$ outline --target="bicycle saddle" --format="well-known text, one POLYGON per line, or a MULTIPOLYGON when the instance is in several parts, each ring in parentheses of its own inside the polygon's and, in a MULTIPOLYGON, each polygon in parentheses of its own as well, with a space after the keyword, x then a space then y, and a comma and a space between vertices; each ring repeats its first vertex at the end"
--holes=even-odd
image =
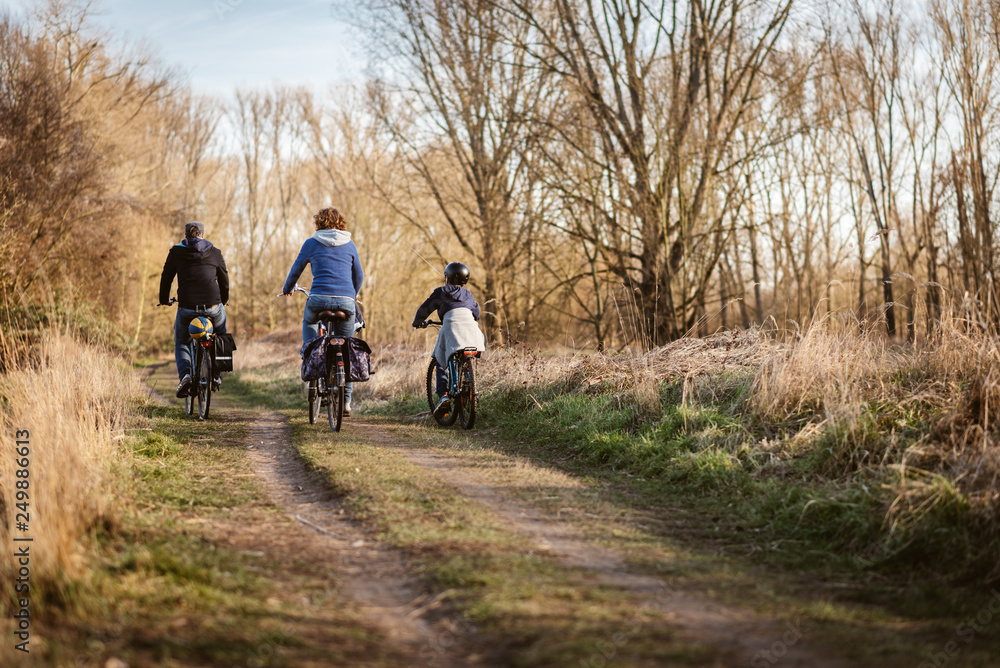
POLYGON ((337 310, 328 310, 320 311, 317 317, 321 320, 331 320, 342 321, 347 320, 349 316, 345 311, 339 309, 337 310))

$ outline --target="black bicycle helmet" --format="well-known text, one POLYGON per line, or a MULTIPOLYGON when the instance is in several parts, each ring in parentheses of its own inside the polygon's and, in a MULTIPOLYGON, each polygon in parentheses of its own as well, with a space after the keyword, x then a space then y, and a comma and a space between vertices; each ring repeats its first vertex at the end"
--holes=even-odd
POLYGON ((444 274, 445 279, 448 284, 457 285, 463 285, 467 283, 470 277, 470 270, 466 265, 458 262, 451 262, 445 267, 444 274))

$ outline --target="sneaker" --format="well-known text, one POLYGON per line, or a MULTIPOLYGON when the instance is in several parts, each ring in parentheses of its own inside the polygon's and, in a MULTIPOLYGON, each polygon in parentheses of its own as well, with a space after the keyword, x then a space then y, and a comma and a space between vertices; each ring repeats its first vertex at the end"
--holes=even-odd
POLYGON ((343 413, 344 418, 345 417, 350 416, 351 412, 351 403, 349 402, 345 402, 343 413))
POLYGON ((445 393, 441 398, 437 406, 433 412, 433 417, 440 419, 445 417, 451 411, 451 404, 449 396, 445 393))
POLYGON ((181 379, 177 389, 176 396, 179 398, 183 398, 189 395, 193 380, 191 374, 186 374, 181 379))
POLYGON ((217 392, 221 389, 222 381, 221 376, 217 377, 214 377, 212 383, 212 391, 217 392))

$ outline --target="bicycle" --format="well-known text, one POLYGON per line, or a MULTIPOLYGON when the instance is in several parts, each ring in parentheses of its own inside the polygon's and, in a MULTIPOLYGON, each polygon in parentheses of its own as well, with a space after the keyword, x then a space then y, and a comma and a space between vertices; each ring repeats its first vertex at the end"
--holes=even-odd
MULTIPOLYGON (((192 363, 191 375, 192 379, 191 387, 185 398, 185 413, 193 416, 197 404, 198 419, 203 420, 209 418, 212 392, 216 389, 214 383, 214 346, 215 336, 214 332, 206 332, 199 340, 191 339, 188 344, 192 363)), ((177 299, 171 296, 168 305, 176 303, 177 299)), ((198 316, 194 319, 200 318, 210 323, 208 319, 203 316, 198 316)))
MULTIPOLYGON (((324 402, 326 402, 328 422, 332 431, 340 432, 344 415, 346 384, 346 377, 344 357, 345 337, 332 337, 328 344, 327 355, 332 353, 336 361, 335 365, 329 365, 325 376, 308 381, 307 390, 310 424, 315 424, 324 402)), ((335 324, 346 321, 349 317, 345 311, 337 310, 319 312, 318 332, 320 338, 332 331, 335 324)), ((292 292, 302 292, 308 298, 310 292, 296 285, 292 292)), ((277 297, 284 297, 283 293, 277 297)))
MULTIPOLYGON (((478 395, 476 387, 476 360, 481 358, 481 351, 474 347, 467 347, 455 351, 449 356, 446 374, 448 381, 448 392, 452 402, 451 410, 443 417, 434 416, 436 421, 443 426, 452 426, 458 418, 464 430, 472 429, 475 423, 478 401, 478 395)), ((432 414, 437 405, 436 388, 436 375, 439 365, 432 353, 426 376, 426 387, 428 403, 432 414)), ((430 325, 441 326, 440 321, 424 320, 421 329, 430 325)))

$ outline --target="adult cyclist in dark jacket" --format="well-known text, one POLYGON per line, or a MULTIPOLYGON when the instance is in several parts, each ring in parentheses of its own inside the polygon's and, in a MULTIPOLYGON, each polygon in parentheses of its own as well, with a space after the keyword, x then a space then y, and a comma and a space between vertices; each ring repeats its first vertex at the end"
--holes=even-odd
MULTIPOLYGON (((180 381, 177 391, 177 397, 186 397, 192 382, 192 361, 189 348, 188 326, 195 317, 204 316, 212 322, 214 332, 218 334, 226 333, 226 318, 225 305, 229 299, 229 286, 228 271, 221 251, 204 238, 205 228, 201 222, 188 222, 185 227, 185 239, 170 249, 161 276, 159 294, 159 304, 168 306, 170 289, 175 275, 178 283, 177 299, 178 307, 175 323, 175 360, 180 381)), ((221 383, 218 372, 213 381, 216 390, 221 383)))

